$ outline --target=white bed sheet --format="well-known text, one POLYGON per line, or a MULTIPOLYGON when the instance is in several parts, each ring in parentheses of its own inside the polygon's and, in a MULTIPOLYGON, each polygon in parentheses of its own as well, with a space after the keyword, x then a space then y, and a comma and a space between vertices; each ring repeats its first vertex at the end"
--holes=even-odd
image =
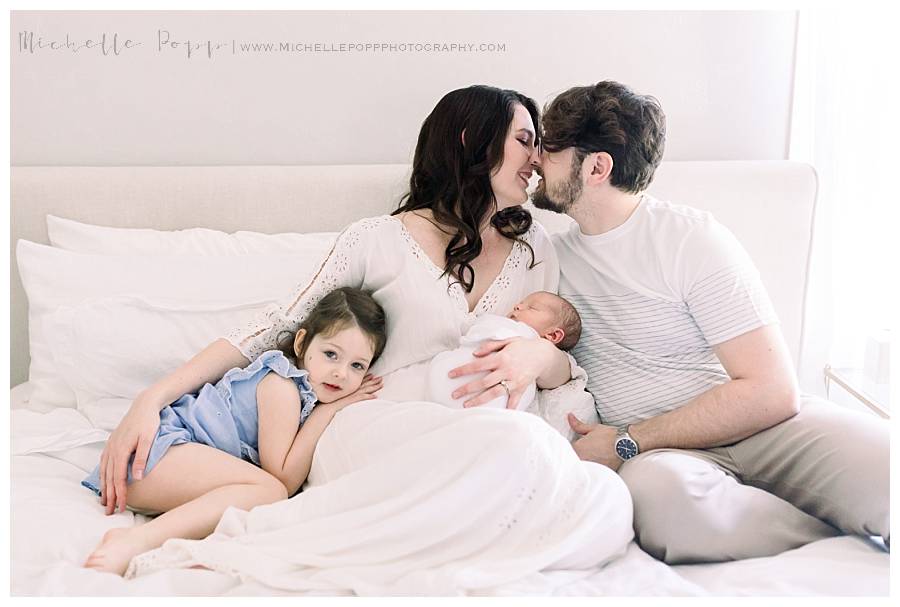
MULTIPOLYGON (((13 396, 11 420, 11 595, 90 595, 97 596, 130 595, 236 596, 280 594, 271 589, 246 583, 226 575, 204 570, 169 570, 127 581, 115 576, 79 567, 107 529, 142 524, 146 518, 129 512, 107 517, 94 495, 79 484, 97 462, 107 433, 92 426, 85 416, 73 409, 57 409, 48 413, 34 412, 34 403, 24 403, 21 390, 13 396)), ((664 596, 725 595, 824 595, 887 596, 889 592, 889 555, 870 541, 854 537, 839 537, 820 541, 773 557, 726 563, 670 567, 653 559, 632 542, 625 556, 597 570, 541 574, 477 593, 490 596, 548 596, 641 595, 664 596)))

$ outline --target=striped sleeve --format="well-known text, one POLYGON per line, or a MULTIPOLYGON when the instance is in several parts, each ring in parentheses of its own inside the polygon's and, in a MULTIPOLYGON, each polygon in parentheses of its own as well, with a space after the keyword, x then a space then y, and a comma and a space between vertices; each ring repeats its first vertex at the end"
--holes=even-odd
POLYGON ((706 341, 711 345, 716 345, 765 325, 776 323, 778 320, 758 273, 753 265, 732 265, 716 271, 702 279, 698 280, 689 293, 686 302, 690 312, 706 341))
POLYGON ((779 322, 755 264, 742 245, 728 228, 711 218, 689 234, 684 248, 686 265, 691 268, 685 273, 684 300, 693 318, 709 345, 716 345, 763 326, 779 322))

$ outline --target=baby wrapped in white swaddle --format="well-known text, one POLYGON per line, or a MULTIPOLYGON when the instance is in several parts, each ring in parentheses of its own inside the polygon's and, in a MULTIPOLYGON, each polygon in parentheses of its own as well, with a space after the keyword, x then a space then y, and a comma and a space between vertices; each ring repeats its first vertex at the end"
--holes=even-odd
MULTIPOLYGON (((456 389, 467 383, 483 377, 486 373, 467 375, 452 379, 448 377, 449 371, 474 360, 474 352, 485 342, 519 337, 524 338, 540 337, 548 340, 562 350, 569 350, 577 343, 581 332, 581 320, 575 308, 566 300, 552 293, 540 291, 529 295, 515 306, 507 317, 487 314, 477 318, 460 340, 460 347, 437 354, 429 365, 427 381, 428 400, 454 408, 463 408, 463 404, 472 394, 455 400, 451 395, 456 389)), ((516 406, 517 410, 527 410, 535 395, 536 387, 533 382, 526 390, 516 406)), ((508 394, 503 395, 486 403, 482 407, 507 408, 508 394)))

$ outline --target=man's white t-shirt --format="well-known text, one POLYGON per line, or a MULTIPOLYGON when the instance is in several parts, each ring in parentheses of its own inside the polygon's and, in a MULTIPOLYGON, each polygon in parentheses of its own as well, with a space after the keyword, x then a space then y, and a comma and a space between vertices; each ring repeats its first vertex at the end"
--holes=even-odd
POLYGON ((571 353, 588 375, 587 390, 593 395, 602 423, 621 427, 675 409, 711 388, 730 380, 711 347, 778 320, 754 264, 733 234, 706 212, 643 196, 635 211, 621 226, 600 235, 583 235, 577 223, 567 232, 553 237, 560 264, 559 294, 575 306, 582 318, 582 336, 571 353))

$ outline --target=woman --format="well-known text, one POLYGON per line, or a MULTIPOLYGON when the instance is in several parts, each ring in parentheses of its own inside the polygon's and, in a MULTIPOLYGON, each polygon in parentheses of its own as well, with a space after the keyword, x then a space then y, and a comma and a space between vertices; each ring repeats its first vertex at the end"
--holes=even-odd
MULTIPOLYGON (((442 585, 474 587, 550 567, 592 566, 617 552, 631 537, 631 504, 620 480, 603 467, 579 462, 568 444, 535 416, 518 412, 478 410, 453 411, 424 402, 426 367, 434 355, 455 345, 473 318, 486 313, 505 314, 530 292, 557 290, 558 265, 548 236, 521 206, 533 168, 538 165, 538 112, 534 101, 514 91, 476 85, 446 94, 423 124, 416 148, 409 192, 393 215, 359 220, 344 231, 311 282, 300 286, 288 301, 212 344, 178 370, 142 392, 110 439, 100 461, 107 514, 124 507, 126 463, 136 449, 133 472, 138 477, 159 421, 159 410, 170 401, 273 348, 282 333, 293 330, 322 296, 336 287, 349 286, 370 290, 387 312, 389 342, 372 372, 385 378, 379 400, 356 404, 338 415, 319 443, 308 490, 295 500, 243 515, 227 512, 218 528, 243 537, 238 552, 230 553, 226 542, 206 551, 210 543, 228 540, 218 532, 206 543, 182 544, 138 562, 138 571, 152 569, 154 560, 182 566, 200 565, 236 571, 274 585, 317 588, 309 575, 340 544, 355 567, 350 575, 341 559, 327 561, 347 576, 332 577, 332 582, 361 591, 419 587, 418 566, 428 569, 428 592, 442 585), (365 533, 415 535, 417 544, 403 548, 386 539, 372 555, 360 543, 361 529, 340 541, 337 529, 307 522, 343 520, 346 525, 360 525, 360 513, 386 503, 404 507, 366 519, 365 533), (431 534, 435 521, 446 521, 444 509, 461 504, 480 510, 450 534, 459 544, 431 534), (265 542, 272 540, 273 525, 296 532, 296 543, 307 548, 286 553, 265 542), (509 560, 525 541, 535 544, 512 568, 509 560), (590 497, 608 491, 607 510, 590 497), (427 567, 411 555, 432 554, 427 567), (257 542, 258 551, 246 562, 248 546, 257 542), (504 487, 487 500, 484 491, 504 487), (581 533, 573 544, 574 524, 581 533)), ((475 406, 508 392, 512 409, 532 380, 545 389, 560 386, 571 378, 570 358, 546 340, 499 342, 487 348, 491 353, 456 373, 487 372, 459 390, 476 396, 468 402, 475 406)))

